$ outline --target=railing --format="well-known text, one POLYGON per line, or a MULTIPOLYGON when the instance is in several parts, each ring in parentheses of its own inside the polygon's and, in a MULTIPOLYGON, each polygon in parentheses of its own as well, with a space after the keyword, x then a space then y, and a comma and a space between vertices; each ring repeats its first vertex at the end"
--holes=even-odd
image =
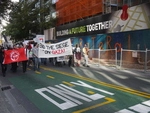
POLYGON ((93 64, 97 64, 98 66, 102 65, 109 66, 117 66, 117 48, 115 49, 104 49, 106 50, 98 49, 90 49, 89 51, 89 55, 90 63, 93 64))
POLYGON ((148 67, 149 69, 150 57, 150 50, 133 50, 121 49, 120 64, 120 68, 124 68, 139 69, 144 69, 142 70, 147 71, 148 67))
POLYGON ((104 49, 106 50, 98 49, 89 49, 89 63, 92 64, 100 66, 101 65, 107 66, 120 67, 120 69, 128 69, 126 68, 134 69, 138 69, 146 71, 150 69, 150 50, 146 49, 147 50, 134 50, 122 49, 121 47, 121 52, 117 53, 117 48, 115 49, 104 49), (118 57, 116 56, 120 56, 120 58, 118 57))

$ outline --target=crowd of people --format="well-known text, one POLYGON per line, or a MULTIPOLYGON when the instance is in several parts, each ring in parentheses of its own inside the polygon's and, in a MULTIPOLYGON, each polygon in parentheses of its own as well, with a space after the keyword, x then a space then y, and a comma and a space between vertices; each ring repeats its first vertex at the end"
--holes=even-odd
MULTIPOLYGON (((3 46, 0 46, 0 59, 1 69, 3 77, 7 76, 6 75, 6 73, 8 66, 9 65, 11 66, 11 71, 15 73, 17 71, 18 65, 22 64, 22 70, 24 74, 27 70, 27 67, 31 65, 32 65, 34 71, 40 71, 40 67, 41 63, 42 60, 45 65, 46 63, 46 59, 44 58, 39 58, 38 55, 38 48, 39 44, 35 42, 31 44, 33 45, 32 47, 30 42, 26 43, 28 44, 24 44, 22 43, 16 44, 12 47, 9 46, 4 48, 3 46), (19 48, 24 48, 27 59, 27 60, 19 62, 12 62, 11 64, 5 64, 3 63, 4 59, 4 50, 11 50, 16 49, 19 48)), ((72 66, 77 66, 77 67, 81 66, 81 62, 82 56, 83 58, 83 63, 82 65, 88 67, 89 67, 88 62, 88 54, 89 50, 87 46, 87 45, 86 43, 82 49, 81 48, 79 44, 76 44, 76 46, 73 50, 73 54, 70 58, 70 61, 68 61, 68 64, 70 67, 72 63, 72 66)))
POLYGON ((15 73, 17 71, 18 65, 22 64, 22 70, 24 74, 27 70, 27 66, 29 66, 32 62, 35 71, 37 70, 39 71, 40 64, 41 62, 39 57, 38 59, 38 44, 36 43, 32 44, 35 46, 32 47, 30 43, 30 42, 26 44, 21 43, 13 45, 13 47, 9 46, 3 47, 5 46, 0 46, 0 59, 1 69, 3 77, 7 76, 6 75, 6 73, 8 66, 8 65, 12 66, 10 68, 11 71, 15 73), (14 50, 19 48, 24 48, 25 51, 24 51, 27 58, 28 59, 20 62, 13 62, 9 64, 4 64, 3 62, 4 60, 5 55, 4 52, 6 50, 14 50))

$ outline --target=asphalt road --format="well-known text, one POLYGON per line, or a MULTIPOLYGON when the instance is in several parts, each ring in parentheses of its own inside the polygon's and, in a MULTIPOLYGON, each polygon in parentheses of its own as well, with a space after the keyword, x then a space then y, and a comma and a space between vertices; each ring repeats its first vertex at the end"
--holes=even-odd
POLYGON ((136 113, 141 112, 146 113, 150 112, 150 79, 150 71, 145 72, 140 70, 124 70, 118 69, 114 67, 108 67, 91 65, 90 67, 69 67, 66 65, 62 67, 49 65, 42 65, 40 72, 34 72, 30 66, 25 74, 22 71, 22 67, 19 65, 17 73, 12 73, 9 66, 7 72, 6 77, 0 76, 0 83, 1 87, 0 96, 0 113, 63 113, 92 113, 90 112, 97 113, 116 113, 114 112, 121 113, 136 113))

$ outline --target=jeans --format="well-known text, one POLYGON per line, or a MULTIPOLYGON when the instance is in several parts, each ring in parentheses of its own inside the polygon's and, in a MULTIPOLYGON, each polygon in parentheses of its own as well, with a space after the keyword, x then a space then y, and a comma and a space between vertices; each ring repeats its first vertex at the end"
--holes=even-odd
POLYGON ((42 62, 45 66, 47 62, 47 58, 41 58, 41 64, 42 62))
POLYGON ((40 70, 41 59, 37 57, 32 58, 34 59, 34 72, 36 70, 40 70))

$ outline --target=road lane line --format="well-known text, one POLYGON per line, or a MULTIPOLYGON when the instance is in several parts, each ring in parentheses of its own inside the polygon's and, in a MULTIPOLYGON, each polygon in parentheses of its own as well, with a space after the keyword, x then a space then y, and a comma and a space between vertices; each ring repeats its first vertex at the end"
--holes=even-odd
POLYGON ((75 85, 65 81, 62 82, 62 83, 67 85, 71 87, 75 86, 75 85))
POLYGON ((40 67, 46 70, 54 72, 65 75, 79 79, 84 80, 97 84, 101 85, 115 89, 122 91, 127 92, 131 94, 134 94, 142 97, 149 98, 150 98, 150 94, 148 93, 143 92, 131 89, 132 88, 128 88, 124 87, 111 84, 110 84, 100 81, 89 78, 86 78, 82 76, 78 76, 78 75, 65 72, 59 71, 45 67, 42 66, 40 67))
POLYGON ((55 77, 47 75, 48 78, 54 79, 55 77))
POLYGON ((136 78, 145 82, 146 82, 150 83, 150 80, 146 78, 136 77, 136 78))
POLYGON ((93 109, 104 105, 109 104, 116 101, 116 100, 106 97, 105 100, 108 100, 99 104, 97 104, 93 106, 91 106, 87 108, 83 109, 73 112, 74 113, 80 113, 93 109))
POLYGON ((89 94, 94 94, 96 93, 92 91, 88 91, 89 94))
POLYGON ((34 71, 36 72, 35 73, 40 74, 42 73, 38 71, 34 71))
POLYGON ((114 83, 115 83, 120 86, 124 86, 124 85, 120 83, 106 74, 105 73, 96 71, 96 72, 110 81, 114 83))

